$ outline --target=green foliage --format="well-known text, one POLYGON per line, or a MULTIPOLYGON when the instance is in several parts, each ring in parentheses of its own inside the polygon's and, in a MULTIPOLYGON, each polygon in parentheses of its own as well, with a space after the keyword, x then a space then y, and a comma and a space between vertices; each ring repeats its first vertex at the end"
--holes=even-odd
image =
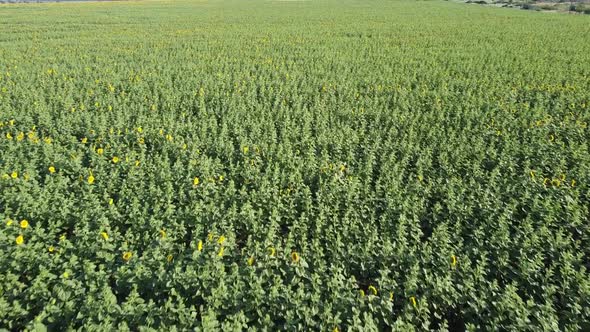
POLYGON ((542 4, 538 6, 541 10, 556 10, 559 8, 554 4, 542 4))
POLYGON ((589 231, 590 131, 590 45, 587 41, 588 17, 567 15, 546 16, 445 2, 346 1, 197 2, 193 1, 86 3, 0 6, 0 310, 0 326, 9 330, 130 330, 169 329, 240 330, 249 327, 272 330, 458 330, 581 330, 590 319, 589 231))
POLYGON ((590 8, 588 5, 581 3, 572 6, 571 10, 579 13, 590 14, 590 8))

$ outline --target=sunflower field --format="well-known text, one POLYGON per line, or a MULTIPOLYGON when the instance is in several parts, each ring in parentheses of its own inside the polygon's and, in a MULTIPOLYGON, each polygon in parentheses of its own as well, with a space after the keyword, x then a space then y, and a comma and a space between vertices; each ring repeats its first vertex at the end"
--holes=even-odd
POLYGON ((454 331, 578 331, 590 327, 590 17, 529 12, 440 1, 334 0, 290 1, 149 0, 145 1, 0 5, 0 330, 71 330, 126 331, 177 330, 454 331))

